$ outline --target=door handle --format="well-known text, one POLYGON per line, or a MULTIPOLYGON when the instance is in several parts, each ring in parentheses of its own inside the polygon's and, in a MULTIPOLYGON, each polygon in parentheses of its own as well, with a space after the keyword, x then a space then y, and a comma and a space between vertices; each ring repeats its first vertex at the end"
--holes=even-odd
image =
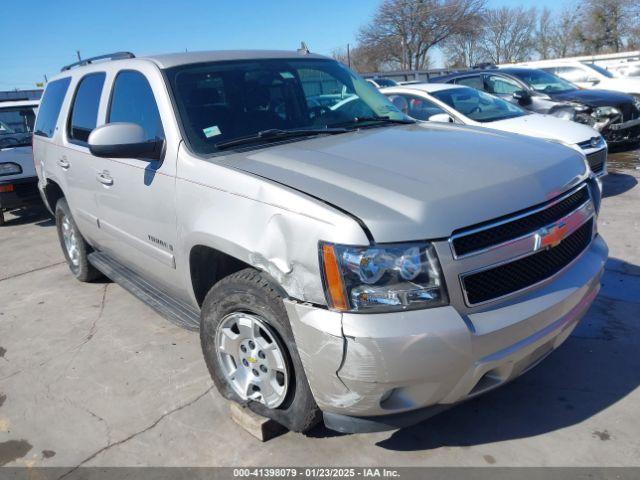
POLYGON ((98 181, 104 185, 109 186, 113 185, 114 182, 112 177, 110 176, 108 172, 100 172, 102 173, 98 173, 96 177, 98 181))
POLYGON ((58 159, 57 163, 62 169, 66 170, 70 168, 70 164, 67 160, 66 156, 63 156, 58 159))

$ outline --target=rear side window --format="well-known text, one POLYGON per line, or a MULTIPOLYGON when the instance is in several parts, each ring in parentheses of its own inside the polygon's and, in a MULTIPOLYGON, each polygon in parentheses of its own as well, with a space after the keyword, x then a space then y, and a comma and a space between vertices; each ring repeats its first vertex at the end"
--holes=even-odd
POLYGON ((123 71, 118 74, 114 83, 109 114, 107 123, 119 122, 134 123, 140 125, 144 130, 147 140, 164 139, 164 134, 158 108, 151 88, 145 76, 137 71, 123 71))
POLYGON ((70 78, 68 77, 49 83, 44 94, 39 107, 34 133, 39 136, 52 137, 54 132, 62 105, 64 99, 70 83, 70 78))
POLYGON ((69 126, 69 138, 73 141, 86 143, 90 134, 97 125, 97 117, 99 104, 106 73, 95 73, 84 76, 81 80, 77 88, 71 112, 69 126))

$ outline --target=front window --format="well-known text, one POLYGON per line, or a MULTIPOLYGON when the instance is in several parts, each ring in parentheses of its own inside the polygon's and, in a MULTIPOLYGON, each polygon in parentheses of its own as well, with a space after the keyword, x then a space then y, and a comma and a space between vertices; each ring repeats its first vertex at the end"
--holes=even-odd
POLYGON ((608 78, 614 78, 613 74, 607 70, 595 64, 583 64, 587 67, 591 69, 608 78))
MULTIPOLYGON (((175 67, 166 71, 170 86, 175 98, 179 114, 188 142, 194 151, 201 154, 214 154, 233 141, 274 131, 294 133, 297 129, 312 132, 330 129, 346 129, 385 125, 392 122, 412 122, 408 118, 367 82, 339 63, 331 60, 313 59, 270 59, 262 60, 219 62, 175 67)), ((264 143, 265 135, 253 143, 264 143)))
POLYGON ((527 114, 525 111, 515 105, 489 94, 470 88, 455 88, 430 93, 435 97, 469 118, 478 122, 490 122, 508 119, 522 116, 527 114))
POLYGON ((0 148, 7 148, 27 145, 31 145, 32 135, 35 119, 34 106, 0 108, 0 148))
POLYGON ((556 76, 542 70, 523 70, 521 71, 514 71, 510 73, 517 77, 536 91, 544 94, 563 93, 573 91, 577 89, 577 87, 571 83, 556 76))

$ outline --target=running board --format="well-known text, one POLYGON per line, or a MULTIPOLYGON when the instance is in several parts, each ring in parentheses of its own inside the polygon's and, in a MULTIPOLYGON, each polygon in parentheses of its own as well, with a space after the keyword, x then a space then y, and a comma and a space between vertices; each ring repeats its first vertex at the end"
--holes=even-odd
POLYGON ((93 266, 110 279, 118 284, 172 323, 180 327, 193 331, 199 330, 200 320, 199 312, 191 306, 172 298, 169 294, 151 285, 139 275, 104 253, 95 251, 88 255, 88 260, 93 266))

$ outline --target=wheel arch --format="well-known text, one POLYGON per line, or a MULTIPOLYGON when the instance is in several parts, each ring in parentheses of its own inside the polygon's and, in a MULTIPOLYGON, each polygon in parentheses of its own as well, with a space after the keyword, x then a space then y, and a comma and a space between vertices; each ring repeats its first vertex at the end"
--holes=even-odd
POLYGON ((52 215, 55 214, 55 209, 57 201, 62 198, 66 197, 63 190, 58 183, 48 178, 45 185, 42 189, 42 194, 45 205, 52 215))

